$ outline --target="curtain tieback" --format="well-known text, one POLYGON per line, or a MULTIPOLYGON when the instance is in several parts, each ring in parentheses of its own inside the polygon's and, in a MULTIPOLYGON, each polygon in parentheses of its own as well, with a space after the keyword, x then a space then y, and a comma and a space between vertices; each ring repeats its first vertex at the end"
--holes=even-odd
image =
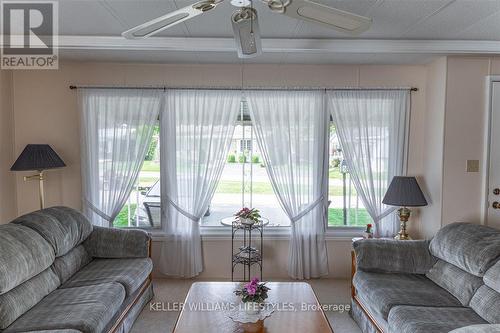
POLYGON ((91 210, 104 219, 109 222, 110 222, 115 219, 113 218, 103 212, 91 203, 88 199, 84 198, 83 197, 83 201, 91 210))
POLYGON ((180 213, 186 217, 190 219, 195 222, 198 222, 201 218, 189 213, 176 204, 170 197, 166 196, 165 196, 169 204, 170 204, 180 213))
POLYGON ((296 222, 306 215, 320 203, 323 201, 323 194, 305 209, 295 216, 290 218, 292 222, 296 222))

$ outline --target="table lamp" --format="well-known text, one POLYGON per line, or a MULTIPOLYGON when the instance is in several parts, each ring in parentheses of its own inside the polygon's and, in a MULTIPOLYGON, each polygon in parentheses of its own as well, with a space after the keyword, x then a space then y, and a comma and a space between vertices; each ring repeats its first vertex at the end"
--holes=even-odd
POLYGON ((387 205, 401 207, 397 212, 400 222, 400 231, 395 237, 395 239, 402 240, 407 240, 411 239, 406 230, 406 224, 412 211, 406 207, 411 207, 426 206, 427 202, 421 190, 415 177, 396 176, 392 180, 382 202, 387 205))
POLYGON ((12 171, 31 171, 36 170, 38 173, 34 175, 24 177, 24 181, 33 180, 39 180, 40 209, 44 209, 43 171, 49 169, 64 167, 66 166, 62 159, 58 155, 48 144, 28 144, 24 149, 10 169, 12 171))

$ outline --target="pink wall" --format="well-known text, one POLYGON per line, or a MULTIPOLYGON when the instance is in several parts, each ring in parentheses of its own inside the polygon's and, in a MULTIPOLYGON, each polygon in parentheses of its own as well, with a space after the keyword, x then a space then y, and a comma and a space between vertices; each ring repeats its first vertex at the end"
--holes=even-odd
POLYGON ((447 58, 442 57, 430 64, 428 68, 426 88, 427 92, 426 94, 427 104, 425 116, 424 152, 423 157, 423 174, 418 180, 426 196, 429 205, 421 210, 420 234, 426 238, 431 238, 441 226, 442 210, 443 159, 444 143, 444 129, 446 98, 447 58))
POLYGON ((14 173, 9 170, 13 162, 13 150, 14 130, 13 115, 12 92, 12 71, 0 70, 0 224, 8 222, 17 215, 16 198, 16 186, 14 173))
POLYGON ((444 158, 442 220, 443 225, 459 221, 467 221, 481 224, 481 218, 483 203, 483 180, 485 176, 483 169, 486 159, 484 152, 484 139, 486 118, 485 101, 485 80, 487 75, 500 74, 500 58, 478 57, 449 57, 448 62, 445 124, 444 133, 444 158), (468 159, 480 161, 480 172, 474 173, 466 173, 466 163, 468 159))

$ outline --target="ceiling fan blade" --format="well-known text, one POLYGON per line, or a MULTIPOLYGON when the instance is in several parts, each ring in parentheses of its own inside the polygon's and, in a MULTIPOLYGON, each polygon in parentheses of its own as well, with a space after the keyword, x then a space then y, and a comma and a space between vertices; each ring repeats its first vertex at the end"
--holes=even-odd
POLYGON ((244 7, 232 14, 231 18, 238 55, 239 58, 251 58, 260 55, 262 52, 260 34, 257 11, 254 8, 244 7))
POLYGON ((122 33, 122 36, 128 39, 140 39, 149 37, 173 26, 195 17, 214 8, 224 0, 203 0, 191 5, 177 10, 132 28, 122 33))
POLYGON ((373 19, 334 8, 308 0, 290 0, 286 6, 280 11, 272 8, 270 4, 275 2, 268 3, 271 9, 295 18, 323 25, 346 33, 357 34, 367 30, 371 25, 373 19))

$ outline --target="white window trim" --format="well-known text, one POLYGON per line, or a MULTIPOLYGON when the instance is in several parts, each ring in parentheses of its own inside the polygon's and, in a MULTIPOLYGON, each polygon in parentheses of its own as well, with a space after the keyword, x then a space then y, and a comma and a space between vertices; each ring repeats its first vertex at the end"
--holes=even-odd
MULTIPOLYGON (((348 240, 353 238, 362 236, 363 231, 363 227, 350 227, 333 227, 326 231, 325 238, 327 240, 348 240)), ((231 227, 211 227, 209 226, 200 228, 201 236, 203 240, 231 240, 231 227)), ((266 240, 289 240, 289 227, 264 227, 264 231, 263 238, 266 240)), ((159 229, 143 229, 142 230, 148 231, 152 237, 153 241, 167 241, 170 237, 159 229)), ((236 236, 235 239, 240 240, 241 236, 236 236)))

